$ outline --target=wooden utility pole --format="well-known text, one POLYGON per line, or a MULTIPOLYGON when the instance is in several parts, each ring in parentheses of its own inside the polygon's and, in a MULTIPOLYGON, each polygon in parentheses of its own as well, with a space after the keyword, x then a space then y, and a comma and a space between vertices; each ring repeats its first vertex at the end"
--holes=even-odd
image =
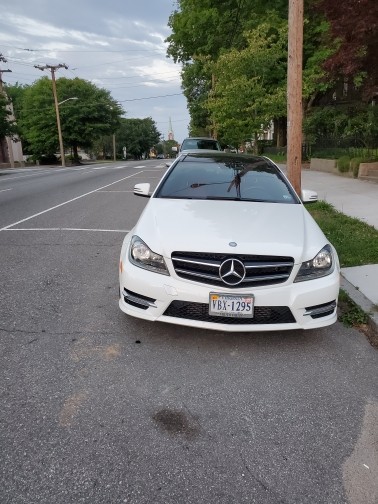
POLYGON ((288 35, 288 66, 287 89, 287 168, 288 178, 299 196, 301 195, 301 175, 302 153, 302 70, 303 44, 303 0, 289 0, 288 35))
MULTIPOLYGON (((13 71, 9 69, 5 70, 0 69, 0 92, 4 91, 3 90, 3 87, 2 74, 6 72, 11 72, 13 71)), ((2 62, 6 63, 7 61, 7 60, 0 52, 0 62, 2 62)))
POLYGON ((112 135, 113 145, 113 160, 116 161, 116 138, 115 134, 112 135))
POLYGON ((62 68, 69 69, 65 64, 59 64, 54 66, 52 65, 47 65, 43 66, 37 65, 33 65, 37 68, 41 70, 49 69, 51 71, 52 83, 53 92, 55 105, 58 133, 60 149, 61 161, 61 166, 65 168, 65 155, 62 136, 59 109, 59 105, 57 97, 55 74, 57 69, 62 68))

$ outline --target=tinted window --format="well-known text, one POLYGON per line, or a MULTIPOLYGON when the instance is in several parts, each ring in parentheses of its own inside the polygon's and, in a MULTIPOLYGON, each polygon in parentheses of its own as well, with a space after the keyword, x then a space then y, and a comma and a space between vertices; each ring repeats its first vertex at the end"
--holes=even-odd
POLYGON ((186 139, 183 143, 181 149, 182 150, 194 150, 198 149, 215 150, 220 150, 220 148, 217 142, 217 141, 209 139, 186 139))
POLYGON ((215 199, 247 200, 282 203, 299 203, 298 199, 276 166, 262 158, 237 156, 229 157, 223 156, 203 156, 188 155, 178 162, 167 175, 156 195, 161 198, 215 199))

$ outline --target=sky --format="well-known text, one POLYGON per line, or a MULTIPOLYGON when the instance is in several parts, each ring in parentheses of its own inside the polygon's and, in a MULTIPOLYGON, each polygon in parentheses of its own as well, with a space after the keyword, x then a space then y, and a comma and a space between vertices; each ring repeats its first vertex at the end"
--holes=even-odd
POLYGON ((160 133, 167 139, 170 119, 175 139, 180 143, 188 134, 189 117, 185 98, 182 93, 180 75, 181 67, 166 56, 167 45, 164 40, 170 35, 168 20, 176 5, 175 0, 11 0, 0 0, 0 53, 7 59, 7 63, 0 62, 0 69, 5 70, 10 69, 12 73, 3 73, 3 81, 7 84, 31 84, 44 75, 51 75, 49 71, 42 72, 33 65, 47 65, 67 64, 68 70, 61 68, 56 73, 56 77, 82 78, 110 91, 112 97, 122 105, 126 118, 139 118, 152 117, 160 133))

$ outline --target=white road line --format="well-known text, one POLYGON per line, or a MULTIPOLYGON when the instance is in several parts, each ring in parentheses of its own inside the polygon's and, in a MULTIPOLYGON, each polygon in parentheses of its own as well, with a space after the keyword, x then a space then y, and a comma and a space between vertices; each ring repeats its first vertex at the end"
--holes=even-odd
POLYGON ((105 229, 101 229, 79 228, 13 228, 11 229, 5 229, 5 231, 15 232, 16 231, 79 231, 100 232, 109 232, 124 233, 128 233, 131 231, 129 230, 105 229))
POLYGON ((139 169, 147 167, 144 165, 139 166, 131 167, 134 169, 139 169))
POLYGON ((39 175, 43 174, 43 171, 39 171, 34 173, 25 175, 21 174, 20 175, 16 175, 2 179, 0 180, 3 182, 5 182, 9 180, 16 179, 25 178, 39 175))
POLYGON ((137 175, 139 174, 137 173, 123 178, 94 190, 84 194, 62 203, 45 210, 37 213, 19 221, 4 227, 0 229, 0 232, 6 230, 24 222, 53 210, 60 207, 82 198, 94 193, 98 191, 106 188, 137 175))
POLYGON ((135 191, 129 190, 119 191, 105 190, 101 190, 97 192, 101 193, 99 192, 104 193, 132 193, 135 191))
POLYGON ((10 188, 6 189, 0 190, 0 192, 3 192, 12 190, 14 188, 10 188))

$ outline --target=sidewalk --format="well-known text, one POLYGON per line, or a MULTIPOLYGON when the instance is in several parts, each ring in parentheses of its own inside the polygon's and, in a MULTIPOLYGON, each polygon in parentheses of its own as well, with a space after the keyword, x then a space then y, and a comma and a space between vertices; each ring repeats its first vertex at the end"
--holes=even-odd
MULTIPOLYGON (((357 218, 378 229, 378 184, 371 182, 334 175, 329 173, 306 170, 302 170, 302 188, 317 191, 319 200, 327 201, 337 210, 349 216, 357 218)), ((345 268, 341 268, 341 287, 362 310, 369 314, 369 324, 376 333, 378 333, 378 264, 345 268)))

